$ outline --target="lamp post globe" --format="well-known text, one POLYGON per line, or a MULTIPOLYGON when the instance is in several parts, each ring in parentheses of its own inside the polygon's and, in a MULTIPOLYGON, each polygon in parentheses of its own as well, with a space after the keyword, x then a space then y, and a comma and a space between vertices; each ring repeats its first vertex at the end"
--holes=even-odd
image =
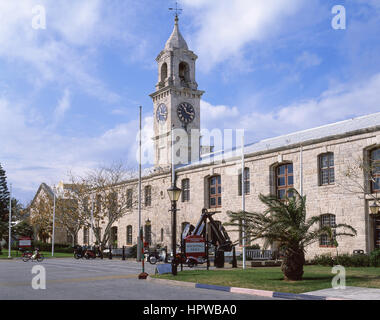
POLYGON ((373 202, 369 207, 370 211, 370 214, 373 215, 377 215, 379 212, 380 207, 378 206, 377 202, 373 202))

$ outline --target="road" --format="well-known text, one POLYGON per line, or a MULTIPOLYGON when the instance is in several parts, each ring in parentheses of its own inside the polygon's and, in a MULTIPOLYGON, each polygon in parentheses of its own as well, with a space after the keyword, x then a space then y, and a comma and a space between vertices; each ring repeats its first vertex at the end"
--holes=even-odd
MULTIPOLYGON (((133 261, 123 261, 118 259, 108 260, 77 260, 68 258, 60 259, 46 259, 40 263, 15 259, 10 261, 0 259, 0 300, 273 300, 269 298, 237 294, 219 291, 160 284, 144 280, 138 280, 137 276, 141 271, 141 265, 133 261), (46 290, 33 290, 31 283, 36 274, 32 274, 32 267, 39 264, 46 269, 46 290)), ((146 270, 149 274, 154 274, 154 267, 147 263, 146 270)))

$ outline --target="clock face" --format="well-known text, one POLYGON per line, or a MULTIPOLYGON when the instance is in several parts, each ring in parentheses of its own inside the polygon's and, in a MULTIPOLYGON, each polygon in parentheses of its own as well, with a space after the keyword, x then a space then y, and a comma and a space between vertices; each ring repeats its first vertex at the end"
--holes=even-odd
POLYGON ((186 102, 182 102, 184 103, 179 104, 177 108, 177 112, 178 116, 182 123, 187 124, 191 123, 194 120, 195 116, 195 112, 194 107, 190 104, 186 102))
POLYGON ((157 121, 160 122, 165 122, 167 119, 168 112, 167 108, 165 104, 160 104, 157 108, 156 113, 157 121))

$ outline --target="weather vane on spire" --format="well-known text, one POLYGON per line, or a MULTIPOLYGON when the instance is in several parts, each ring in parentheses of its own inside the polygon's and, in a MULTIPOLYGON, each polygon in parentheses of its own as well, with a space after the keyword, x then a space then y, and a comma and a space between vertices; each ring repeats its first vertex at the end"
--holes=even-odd
POLYGON ((182 13, 183 9, 178 8, 178 3, 176 0, 175 4, 175 8, 169 8, 169 10, 175 11, 175 16, 178 20, 178 15, 182 13))

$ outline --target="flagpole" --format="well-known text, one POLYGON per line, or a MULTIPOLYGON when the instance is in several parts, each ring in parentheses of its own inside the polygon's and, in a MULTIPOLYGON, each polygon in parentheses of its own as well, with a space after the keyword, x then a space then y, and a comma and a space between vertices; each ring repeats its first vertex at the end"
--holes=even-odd
POLYGON ((141 176, 141 167, 142 155, 141 151, 142 147, 142 137, 141 133, 142 129, 142 106, 140 106, 139 109, 139 172, 138 193, 138 229, 137 250, 137 261, 141 261, 142 251, 142 246, 140 234, 141 230, 141 195, 142 191, 141 176))
MULTIPOLYGON (((242 163, 242 167, 241 171, 242 171, 241 179, 242 187, 241 185, 242 195, 242 211, 244 215, 244 218, 245 218, 245 188, 244 177, 245 165, 244 146, 244 134, 242 137, 242 163)), ((246 246, 245 235, 245 219, 244 219, 243 218, 242 225, 242 236, 243 256, 243 269, 247 268, 246 267, 246 251, 245 244, 246 246)))
POLYGON ((12 184, 10 184, 10 193, 9 210, 9 229, 8 246, 8 258, 11 258, 11 224, 12 206, 12 184))
POLYGON ((55 186, 53 189, 53 221, 52 238, 52 258, 54 255, 54 250, 55 234, 55 213, 56 207, 56 203, 55 186))

